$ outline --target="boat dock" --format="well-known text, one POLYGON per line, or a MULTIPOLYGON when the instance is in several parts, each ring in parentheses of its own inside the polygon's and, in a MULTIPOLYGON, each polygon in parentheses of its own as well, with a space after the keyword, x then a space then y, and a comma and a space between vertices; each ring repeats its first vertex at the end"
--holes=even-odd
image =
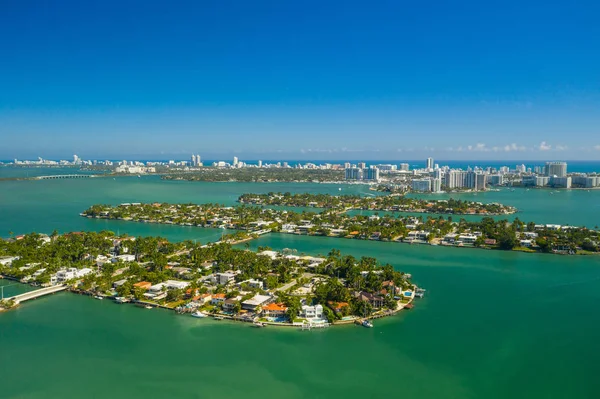
POLYGON ((57 292, 63 291, 68 289, 68 286, 64 285, 56 285, 54 286, 46 287, 7 298, 5 298, 6 300, 13 301, 17 304, 30 300, 36 299, 40 297, 56 293, 57 292))

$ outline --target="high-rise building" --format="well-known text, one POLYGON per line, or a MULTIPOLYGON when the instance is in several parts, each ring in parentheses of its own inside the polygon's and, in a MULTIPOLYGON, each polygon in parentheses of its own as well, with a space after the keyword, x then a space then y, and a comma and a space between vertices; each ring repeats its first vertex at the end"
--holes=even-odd
POLYGON ((344 164, 344 168, 347 169, 351 167, 351 166, 350 162, 345 162, 344 164))
POLYGON ((376 167, 372 167, 364 170, 367 172, 363 172, 363 175, 365 180, 374 181, 379 181, 379 169, 376 167))
POLYGON ((380 164, 375 166, 382 172, 389 172, 397 170, 397 165, 389 164, 380 164))
POLYGON ((400 166, 400 170, 403 171, 409 171, 409 164, 407 163, 401 163, 400 166))
POLYGON ((233 160, 233 166, 237 166, 239 162, 238 157, 235 157, 234 155, 233 160))
POLYGON ((434 162, 433 158, 429 157, 428 159, 427 157, 427 165, 426 167, 428 171, 429 171, 433 170, 434 166, 434 162))
POLYGON ((413 191, 422 192, 428 192, 432 191, 431 188, 432 183, 431 179, 427 178, 422 178, 424 179, 416 179, 412 180, 412 189, 413 191))
POLYGON ((192 153, 191 160, 191 166, 197 166, 196 156, 193 154, 192 153))
POLYGON ((476 173, 475 176, 475 182, 474 189, 478 191, 482 191, 486 190, 486 184, 487 178, 486 180, 486 175, 482 173, 476 173))
POLYGON ((80 163, 80 159, 79 159, 78 155, 74 155, 73 158, 73 162, 74 164, 78 164, 80 163))
POLYGON ((348 168, 346 169, 345 170, 345 179, 348 180, 363 180, 363 169, 359 168, 348 168))
POLYGON ((436 193, 441 191, 442 183, 442 179, 440 178, 433 178, 431 181, 431 191, 436 193))
POLYGON ((366 167, 366 163, 364 162, 359 162, 358 164, 358 168, 363 169, 367 168, 366 167))
POLYGON ((567 163, 565 162, 546 162, 545 169, 545 175, 550 177, 555 176, 561 178, 563 178, 567 176, 567 163))
POLYGON ((258 168, 262 168, 262 160, 258 160, 258 168))
POLYGON ((504 183, 504 175, 500 174, 489 174, 491 175, 487 175, 487 183, 494 186, 501 185, 504 183))

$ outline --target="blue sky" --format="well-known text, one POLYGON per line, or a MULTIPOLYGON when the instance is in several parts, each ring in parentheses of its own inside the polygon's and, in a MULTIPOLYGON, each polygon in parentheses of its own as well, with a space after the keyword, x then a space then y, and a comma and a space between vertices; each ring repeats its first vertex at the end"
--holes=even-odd
POLYGON ((237 155, 244 159, 418 159, 430 155, 440 159, 600 159, 600 23, 600 5, 595 1, 366 1, 177 1, 47 1, 3 0, 0 4, 0 159, 43 157, 70 157, 74 152, 85 158, 188 158, 193 151, 208 159, 237 155))

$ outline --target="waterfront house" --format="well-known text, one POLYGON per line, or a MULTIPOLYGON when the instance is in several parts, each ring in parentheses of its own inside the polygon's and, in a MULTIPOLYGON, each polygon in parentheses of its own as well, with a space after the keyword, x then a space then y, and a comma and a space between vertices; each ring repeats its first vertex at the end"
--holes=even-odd
POLYGON ((211 303, 213 305, 218 305, 224 302, 226 298, 224 293, 219 293, 215 294, 212 294, 211 303))
POLYGON ((519 245, 522 247, 524 247, 528 248, 532 246, 532 240, 526 239, 522 239, 519 241, 519 245))
POLYGON ((377 295, 372 294, 364 291, 359 291, 361 292, 355 292, 354 297, 360 301, 366 301, 370 303, 374 308, 380 308, 384 306, 385 299, 383 296, 377 295))
POLYGON ((126 278, 114 282, 113 284, 113 288, 115 288, 115 289, 121 286, 127 282, 127 280, 126 278))
POLYGON ((231 298, 224 300, 222 306, 224 311, 231 312, 233 311, 236 306, 240 301, 241 297, 237 296, 238 297, 231 298))
POLYGON ((337 302, 329 301, 327 305, 337 313, 341 313, 345 311, 345 309, 347 309, 349 308, 349 304, 346 302, 337 302))
POLYGON ((496 245, 497 241, 496 239, 485 239, 484 242, 487 245, 496 245))
POLYGON ((72 268, 68 270, 63 269, 59 270, 56 274, 56 278, 58 283, 63 283, 69 280, 74 279, 76 275, 75 271, 71 270, 72 268))
POLYGON ((146 290, 148 290, 152 285, 152 283, 151 282, 143 281, 133 284, 134 289, 135 288, 140 288, 146 290))
POLYGON ((458 236, 458 241, 464 244, 474 244, 478 237, 478 236, 474 234, 466 233, 467 234, 462 234, 458 236))
POLYGON ((262 313, 264 317, 286 317, 287 307, 281 303, 271 303, 262 307, 262 313))
POLYGON ((319 304, 318 305, 310 306, 306 305, 302 306, 301 318, 302 317, 309 319, 322 319, 323 317, 323 306, 319 304))
POLYGON ((271 296, 263 295, 255 295, 255 296, 245 301, 241 304, 242 309, 250 311, 253 311, 258 307, 266 306, 272 299, 272 297, 271 296))

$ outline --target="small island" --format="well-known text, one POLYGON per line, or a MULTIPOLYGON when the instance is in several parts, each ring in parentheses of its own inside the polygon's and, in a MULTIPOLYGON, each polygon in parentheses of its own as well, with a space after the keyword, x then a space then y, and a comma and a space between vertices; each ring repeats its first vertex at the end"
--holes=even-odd
MULTIPOLYGON (((301 328, 319 328, 340 324, 358 323, 370 326, 369 319, 392 315, 405 308, 411 308, 413 299, 423 295, 424 290, 417 288, 410 280, 410 275, 397 271, 390 264, 380 265, 375 258, 365 257, 358 259, 334 249, 325 256, 307 256, 292 250, 276 251, 262 247, 256 252, 222 243, 202 245, 188 241, 173 243, 159 237, 134 237, 103 231, 45 235, 33 233, 14 239, 0 240, 0 275, 44 288, 57 287, 52 292, 65 289, 99 299, 110 298, 119 303, 131 302, 147 308, 160 307, 201 318, 210 316, 252 323, 257 326, 295 326, 301 328)), ((3 299, 2 307, 17 306, 22 295, 3 299)))
POLYGON ((324 169, 306 169, 284 168, 230 168, 204 167, 189 171, 164 171, 163 180, 178 180, 208 182, 310 182, 315 183, 338 182, 344 182, 344 170, 324 169))
POLYGON ((447 246, 576 255, 595 254, 599 252, 600 235, 598 231, 583 227, 563 226, 555 224, 537 224, 533 222, 526 223, 516 218, 512 222, 505 219, 497 220, 487 216, 477 221, 455 220, 450 216, 429 217, 399 216, 389 214, 351 215, 332 209, 326 209, 320 212, 296 212, 259 206, 244 205, 232 207, 224 207, 217 204, 177 204, 155 203, 150 204, 128 203, 116 206, 108 205, 94 205, 80 215, 90 218, 94 218, 227 229, 235 230, 233 234, 223 234, 221 241, 232 244, 254 239, 264 234, 279 233, 418 244, 442 245, 447 246))
POLYGON ((316 194, 304 193, 300 194, 282 193, 270 193, 266 194, 244 194, 239 197, 238 201, 243 204, 267 206, 313 207, 333 209, 340 211, 345 211, 354 209, 361 210, 392 211, 416 213, 452 214, 461 215, 507 215, 517 212, 517 208, 497 203, 485 203, 452 199, 444 200, 428 200, 396 195, 385 195, 366 197, 355 195, 347 195, 335 196, 327 194, 316 194))

